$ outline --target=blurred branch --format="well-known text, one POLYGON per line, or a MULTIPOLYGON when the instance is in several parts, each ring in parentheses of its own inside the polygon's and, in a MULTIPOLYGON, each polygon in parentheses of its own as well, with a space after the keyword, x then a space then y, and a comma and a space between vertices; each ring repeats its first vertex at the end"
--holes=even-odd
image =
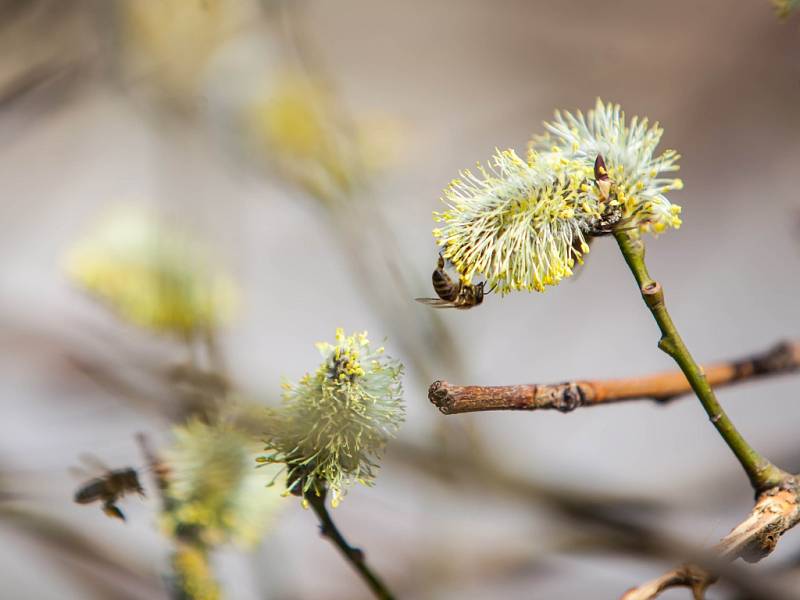
POLYGON ((572 487, 563 487, 517 475, 498 462, 480 459, 480 454, 451 454, 435 448, 425 447, 395 439, 391 446, 386 459, 400 462, 435 481, 442 483, 456 482, 468 486, 474 486, 484 491, 488 489, 518 500, 525 504, 536 503, 543 504, 556 511, 566 513, 573 511, 596 511, 612 507, 627 512, 640 511, 652 516, 663 506, 657 501, 611 493, 606 494, 572 487))
POLYGON ((60 79, 67 79, 75 77, 80 65, 45 63, 31 66, 28 70, 21 73, 15 78, 0 85, 0 110, 4 110, 34 91, 60 79))
POLYGON ((648 582, 639 587, 628 591, 623 595, 621 600, 648 600, 656 598, 663 592, 673 587, 686 587, 691 589, 694 600, 703 600, 705 596, 705 590, 714 580, 707 571, 694 565, 686 564, 671 570, 663 575, 648 582))
MULTIPOLYGON (((496 410, 556 410, 566 413, 578 408, 625 401, 650 399, 662 403, 669 402, 679 397, 693 392, 685 375, 678 370, 641 377, 602 380, 574 381, 557 384, 530 384, 503 386, 456 386, 443 381, 436 381, 429 388, 429 399, 445 414, 452 414, 496 410)), ((789 373, 800 369, 800 341, 780 343, 765 352, 737 359, 700 366, 709 384, 714 387, 721 387, 765 377, 789 373)))
MULTIPOLYGON (((800 521, 800 487, 796 478, 792 477, 782 486, 762 494, 749 515, 713 548, 714 554, 724 561, 732 561, 740 557, 747 562, 757 562, 772 552, 775 548, 780 537, 800 521)), ((717 580, 717 576, 709 570, 696 565, 686 564, 669 571, 663 575, 625 593, 621 600, 651 600, 658 597, 665 590, 674 587, 687 587, 692 590, 695 600, 703 600, 706 588, 717 580)))
POLYGON ((169 484, 169 470, 153 449, 147 436, 142 433, 137 433, 136 438, 146 462, 148 468, 152 474, 164 509, 166 510, 170 509, 169 500, 166 494, 169 484))
POLYGON ((625 596, 623 600, 639 600, 656 597, 643 594, 658 593, 671 587, 709 585, 720 577, 752 598, 794 598, 773 582, 730 564, 738 556, 752 562, 762 558, 773 550, 779 536, 795 525, 800 518, 798 510, 798 491, 794 480, 787 481, 786 487, 765 492, 747 518, 707 554, 664 534, 653 526, 659 519, 662 507, 655 502, 611 494, 601 494, 575 488, 561 488, 525 479, 503 469, 440 455, 433 451, 401 443, 399 458, 439 482, 457 479, 462 483, 506 494, 523 502, 538 502, 574 525, 583 537, 582 548, 605 553, 611 548, 635 555, 665 558, 689 557, 691 561, 628 593, 641 592, 642 596, 625 596))
POLYGON ((4 502, 0 507, 0 520, 20 531, 31 538, 40 542, 53 552, 53 557, 56 561, 68 567, 70 576, 80 583, 105 597, 126 598, 160 598, 160 587, 158 579, 130 563, 130 557, 119 557, 72 527, 49 515, 14 506, 4 502), (123 592, 127 587, 141 591, 141 593, 123 592))

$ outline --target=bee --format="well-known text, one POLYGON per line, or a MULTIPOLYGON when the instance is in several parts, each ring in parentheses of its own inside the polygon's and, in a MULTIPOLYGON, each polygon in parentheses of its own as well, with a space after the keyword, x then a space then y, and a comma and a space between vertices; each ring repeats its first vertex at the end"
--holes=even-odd
POLYGON ((415 298, 419 302, 437 308, 445 308, 468 309, 480 305, 483 301, 485 293, 490 293, 484 291, 485 282, 474 284, 467 284, 460 280, 454 281, 445 270, 445 259, 440 252, 436 268, 433 272, 432 277, 433 289, 440 298, 415 298))
POLYGON ((600 204, 604 206, 604 210, 601 216, 594 218, 587 222, 581 225, 582 232, 593 237, 611 234, 621 222, 623 213, 622 207, 618 204, 613 206, 609 202, 613 185, 613 181, 610 178, 602 155, 598 154, 594 164, 594 173, 595 181, 600 197, 600 204))
POLYGON ((109 470, 102 476, 94 478, 86 482, 75 492, 74 501, 79 504, 90 504, 98 501, 102 501, 102 510, 107 516, 125 521, 125 516, 115 503, 127 493, 137 493, 143 498, 145 494, 140 482, 137 471, 129 467, 123 469, 109 470))

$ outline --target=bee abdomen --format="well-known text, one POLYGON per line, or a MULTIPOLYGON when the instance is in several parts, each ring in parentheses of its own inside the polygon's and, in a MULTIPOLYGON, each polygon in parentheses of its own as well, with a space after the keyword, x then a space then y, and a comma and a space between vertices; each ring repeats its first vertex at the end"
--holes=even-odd
POLYGON ((438 269, 433 272, 432 279, 433 287, 436 294, 442 299, 448 301, 455 301, 458 296, 460 289, 460 285, 454 283, 450 277, 443 271, 438 269))
POLYGON ((105 495, 105 485, 103 481, 98 479, 77 490, 74 496, 74 501, 77 503, 84 504, 91 503, 101 498, 105 495))

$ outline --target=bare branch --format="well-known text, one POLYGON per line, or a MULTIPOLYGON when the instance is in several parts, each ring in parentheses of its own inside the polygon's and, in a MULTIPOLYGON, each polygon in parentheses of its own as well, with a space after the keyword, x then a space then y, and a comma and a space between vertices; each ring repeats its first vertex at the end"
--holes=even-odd
MULTIPOLYGON (((781 486, 761 495, 756 504, 745 520, 738 525, 713 548, 713 552, 720 560, 731 561, 740 558, 748 562, 757 562, 772 552, 782 534, 790 529, 800 521, 800 487, 794 476, 781 486)), ((625 593, 620 600, 654 600, 665 590, 674 587, 686 587, 691 589, 695 600, 703 600, 706 588, 717 580, 717 576, 707 569, 696 565, 686 564, 669 571, 663 575, 625 593)))
POLYGON ((741 558, 747 562, 756 563, 773 551, 781 535, 794 526, 800 519, 800 488, 796 479, 792 478, 783 488, 768 492, 762 495, 746 519, 736 527, 715 546, 714 550, 723 558, 730 560, 741 558))
POLYGON ((646 583, 639 587, 629 590, 622 596, 621 600, 651 600, 656 598, 667 589, 675 587, 686 587, 692 590, 694 600, 703 600, 707 587, 716 580, 705 570, 694 565, 686 564, 671 570, 661 576, 646 583))
MULTIPOLYGON (((693 392, 683 372, 676 370, 642 377, 588 381, 575 381, 556 384, 528 384, 504 386, 456 386, 443 381, 436 381, 430 386, 428 396, 431 402, 445 414, 452 414, 496 410, 556 410, 566 413, 578 408, 624 401, 650 399, 660 402, 666 402, 693 392)), ((702 367, 710 386, 721 387, 758 378, 788 373, 800 369, 800 341, 780 343, 766 352, 738 359, 706 365, 702 367)))

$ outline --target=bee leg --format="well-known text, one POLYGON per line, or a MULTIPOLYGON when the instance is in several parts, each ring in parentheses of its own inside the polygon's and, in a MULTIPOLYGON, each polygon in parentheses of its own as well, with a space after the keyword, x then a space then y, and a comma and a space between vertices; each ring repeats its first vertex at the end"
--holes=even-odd
POLYGON ((108 516, 112 518, 117 518, 123 521, 127 520, 122 512, 113 502, 109 501, 104 504, 103 508, 103 512, 108 516))

